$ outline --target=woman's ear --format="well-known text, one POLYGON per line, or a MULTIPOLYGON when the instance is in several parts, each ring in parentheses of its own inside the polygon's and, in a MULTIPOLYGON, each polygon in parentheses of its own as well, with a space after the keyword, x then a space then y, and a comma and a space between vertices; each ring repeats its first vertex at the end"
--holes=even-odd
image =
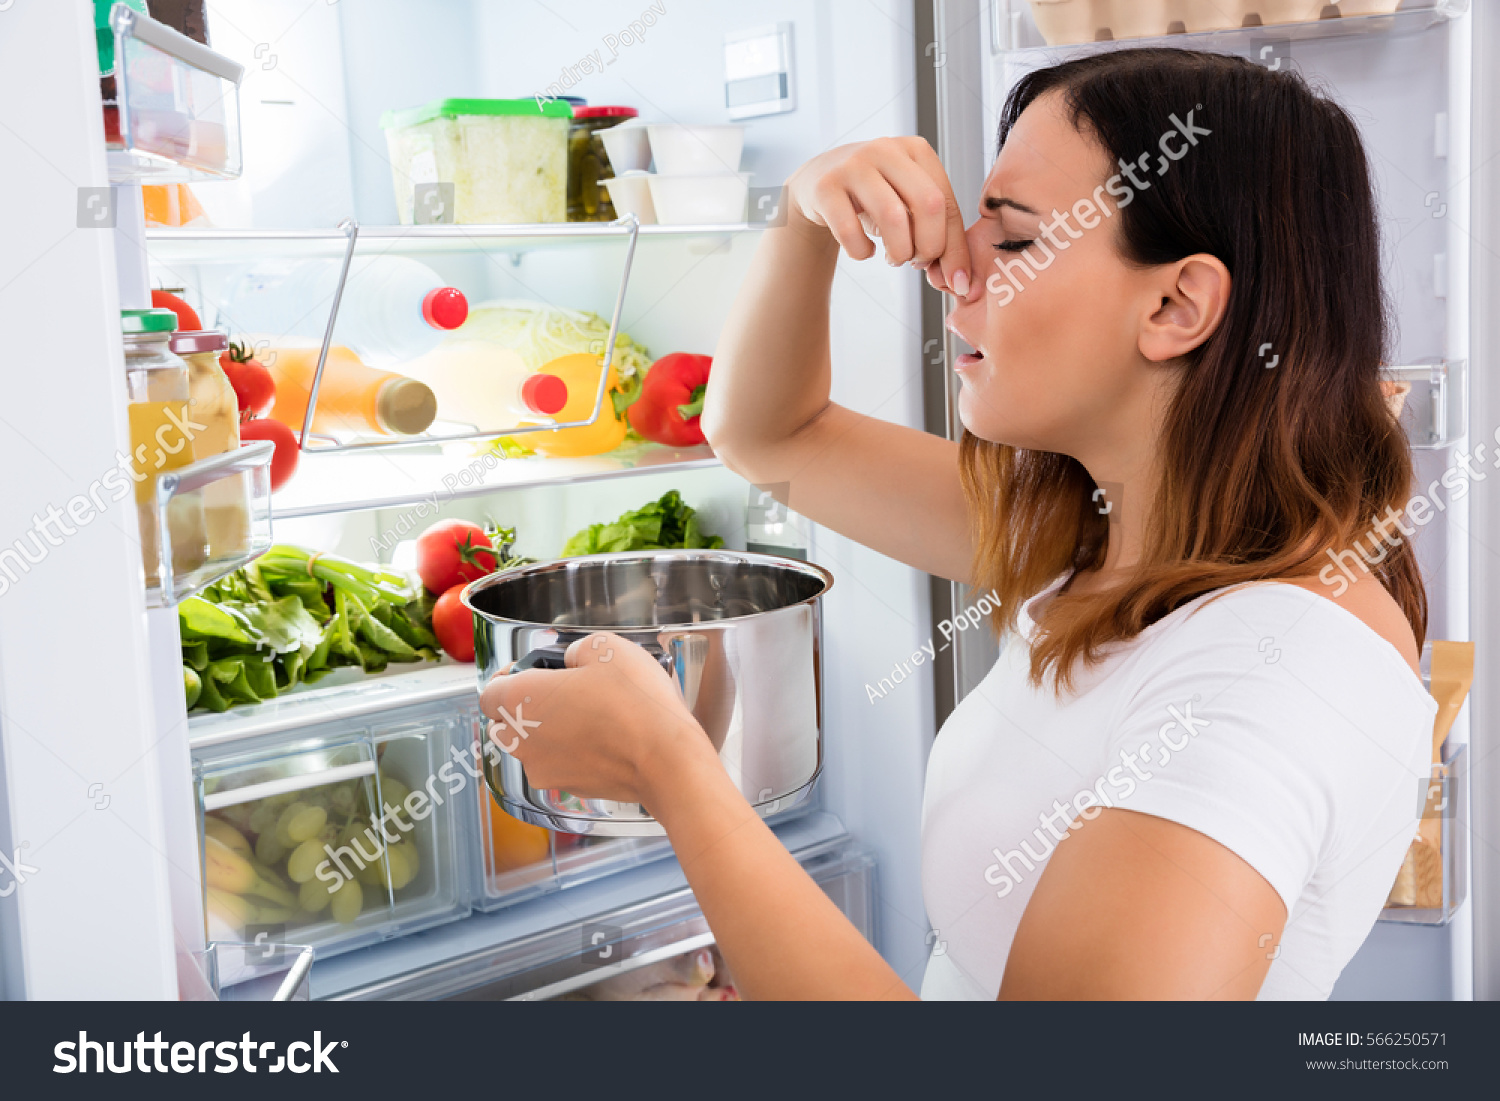
POLYGON ((1227 308, 1231 279, 1227 267, 1216 257, 1206 254, 1196 254, 1160 268, 1153 282, 1159 304, 1143 324, 1137 341, 1141 354, 1152 362, 1165 362, 1187 354, 1208 339, 1220 324, 1227 308))

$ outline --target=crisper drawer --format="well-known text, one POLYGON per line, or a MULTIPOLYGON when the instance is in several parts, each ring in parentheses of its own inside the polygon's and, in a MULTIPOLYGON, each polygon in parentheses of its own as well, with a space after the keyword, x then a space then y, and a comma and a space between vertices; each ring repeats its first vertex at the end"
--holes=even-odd
POLYGON ((367 717, 361 722, 339 721, 194 749, 194 766, 199 798, 207 931, 210 941, 308 944, 324 957, 463 916, 469 909, 459 805, 471 784, 451 758, 460 721, 451 704, 441 702, 367 717))
MULTIPOLYGON (((341 993, 342 999, 455 1000, 644 999, 731 1000, 738 995, 690 888, 682 887, 618 908, 596 912, 534 934, 341 993)), ((873 855, 841 836, 793 852, 806 871, 823 888, 868 940, 875 941, 876 866, 873 855)))

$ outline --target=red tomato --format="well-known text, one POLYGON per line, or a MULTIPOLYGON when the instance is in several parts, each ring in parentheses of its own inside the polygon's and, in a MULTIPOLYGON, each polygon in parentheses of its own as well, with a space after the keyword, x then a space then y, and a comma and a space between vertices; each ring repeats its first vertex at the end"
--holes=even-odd
POLYGON ((473 615, 458 599, 465 584, 459 583, 446 591, 436 600, 432 615, 432 630, 444 651, 455 660, 463 662, 473 662, 475 658, 473 615))
POLYGON ((241 420, 268 416, 275 402, 276 390, 273 376, 265 367, 252 357, 246 347, 237 343, 231 343, 230 348, 220 354, 220 365, 235 392, 241 420))
POLYGON ((270 482, 273 492, 280 489, 295 474, 300 458, 300 447, 297 435, 292 429, 278 421, 269 419, 257 419, 243 422, 240 427, 241 441, 270 440, 276 445, 270 467, 270 482))
POLYGON ((427 589, 434 594, 445 594, 455 586, 486 576, 498 569, 499 559, 486 532, 479 525, 459 519, 449 519, 435 523, 416 540, 417 571, 427 589))
POLYGON ((167 291, 152 289, 151 294, 152 308, 168 308, 178 315, 178 331, 194 331, 203 329, 201 322, 195 311, 181 298, 167 291))

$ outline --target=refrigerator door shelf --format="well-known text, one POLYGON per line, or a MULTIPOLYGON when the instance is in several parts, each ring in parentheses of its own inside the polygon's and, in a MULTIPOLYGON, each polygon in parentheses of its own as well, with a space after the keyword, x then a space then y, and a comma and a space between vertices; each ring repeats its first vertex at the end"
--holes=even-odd
POLYGON ((1467 804, 1468 758, 1466 744, 1449 751, 1445 763, 1434 766, 1431 780, 1419 794, 1422 800, 1423 834, 1412 843, 1389 900, 1378 919, 1385 922, 1435 926, 1448 925, 1467 898, 1468 840, 1470 821, 1467 804), (1441 841, 1435 853, 1429 840, 1432 834, 1440 834, 1441 841))
POLYGON ((1385 367, 1381 369, 1381 380, 1398 388, 1406 388, 1398 417, 1414 449, 1431 450, 1447 447, 1461 440, 1468 431, 1468 364, 1464 359, 1408 366, 1385 367))
POLYGON ((142 551, 148 558, 147 606, 166 607, 175 605, 255 559, 273 544, 270 468, 275 446, 269 441, 251 441, 234 451, 222 453, 156 476, 155 500, 141 503, 142 551))
POLYGON ((1028 0, 987 0, 991 7, 991 43, 996 52, 1039 49, 1060 50, 1125 40, 1136 46, 1170 44, 1190 48, 1224 51, 1231 36, 1290 42, 1309 39, 1418 30, 1468 11, 1468 0, 1407 0, 1398 12, 1398 0, 1229 0, 1028 0))
POLYGON ((112 183, 159 184, 239 178, 242 165, 238 96, 244 68, 159 22, 117 3, 111 17, 115 40, 117 102, 104 105, 106 141, 112 183))

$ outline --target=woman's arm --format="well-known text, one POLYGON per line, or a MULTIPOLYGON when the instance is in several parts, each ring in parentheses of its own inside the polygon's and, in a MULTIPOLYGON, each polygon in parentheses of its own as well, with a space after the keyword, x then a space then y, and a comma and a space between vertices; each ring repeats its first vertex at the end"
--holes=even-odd
POLYGON ((641 648, 612 634, 595 634, 568 647, 566 670, 532 670, 494 677, 481 694, 481 707, 492 719, 488 736, 522 762, 531 785, 642 804, 662 823, 739 988, 754 999, 849 999, 912 998, 914 994, 793 858, 738 791, 664 669, 641 648), (511 715, 522 730, 509 726, 511 715))
POLYGON ((924 267, 933 286, 968 291, 968 256, 962 216, 937 156, 921 138, 894 138, 840 147, 809 161, 788 181, 788 224, 766 232, 720 338, 701 422, 710 441, 725 464, 759 487, 790 487, 776 493, 791 508, 863 544, 924 571, 962 581, 969 576, 972 548, 955 442, 857 413, 830 401, 829 300, 841 245, 855 260, 871 257, 876 249, 866 230, 882 237, 889 262, 924 267))
POLYGON ((1166 818, 1110 807, 1090 821, 1079 818, 1052 855, 1025 910, 1012 943, 999 995, 1001 1000, 1127 999, 1212 1000, 1255 999, 1276 955, 1287 916, 1285 904, 1270 883, 1233 851, 1202 833, 1166 818))
POLYGON ((704 735, 697 734, 703 749, 678 755, 650 774, 641 798, 666 829, 676 855, 741 992, 755 1000, 914 999, 914 993, 796 861, 735 787, 704 735))

